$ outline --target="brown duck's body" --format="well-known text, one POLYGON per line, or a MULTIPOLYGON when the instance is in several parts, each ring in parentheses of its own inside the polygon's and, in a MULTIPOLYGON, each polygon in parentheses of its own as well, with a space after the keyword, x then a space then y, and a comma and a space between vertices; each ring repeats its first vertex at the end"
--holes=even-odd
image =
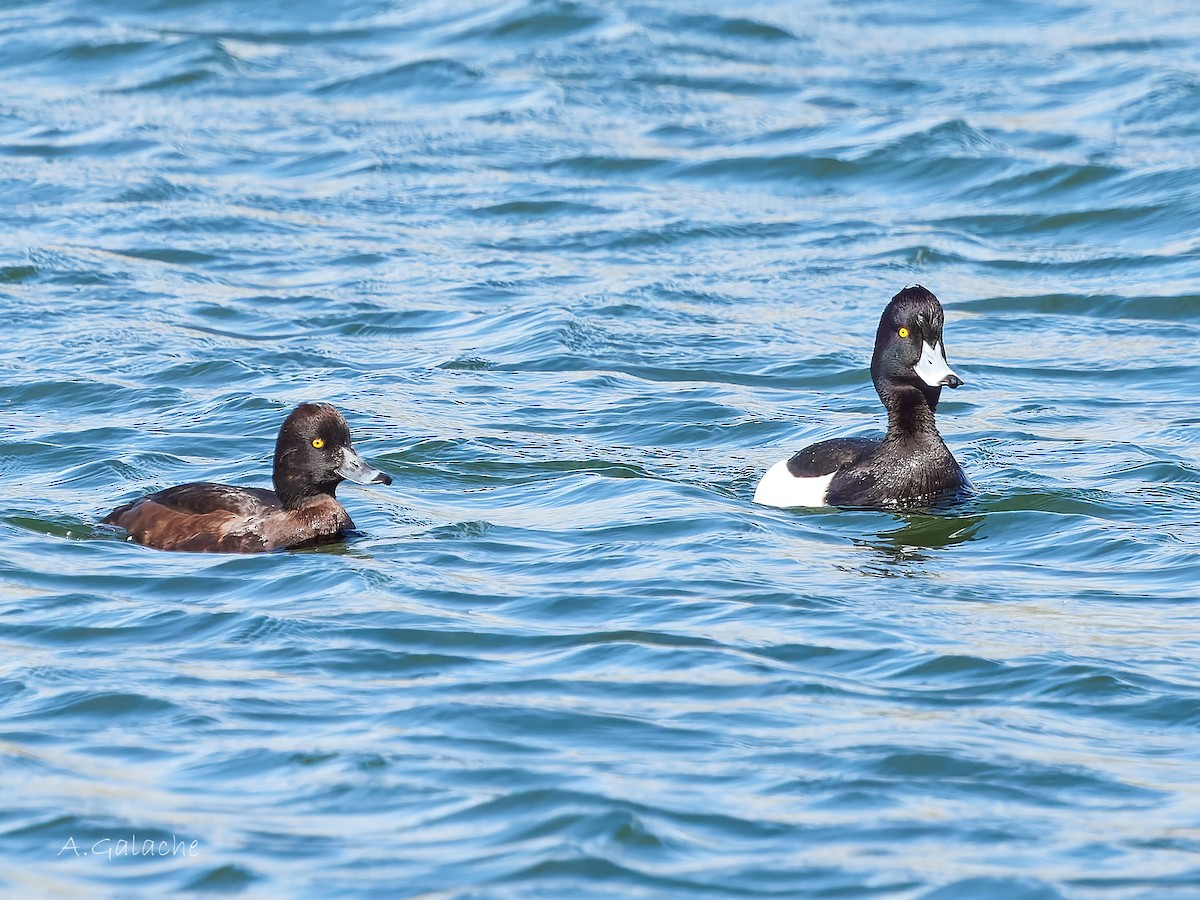
POLYGON ((116 509, 104 519, 103 523, 124 528, 136 542, 159 549, 208 552, 265 552, 336 540, 355 527, 350 516, 333 496, 326 495, 309 498, 293 509, 286 509, 274 491, 210 483, 191 483, 170 488, 144 497, 116 509))
POLYGON ((337 410, 325 403, 302 403, 285 419, 277 440, 273 471, 274 490, 201 482, 178 485, 140 498, 113 510, 102 522, 125 529, 133 541, 160 550, 247 553, 286 549, 338 540, 355 527, 351 519, 334 494, 339 483, 347 478, 366 484, 392 484, 391 477, 367 464, 353 449, 345 420, 337 410))

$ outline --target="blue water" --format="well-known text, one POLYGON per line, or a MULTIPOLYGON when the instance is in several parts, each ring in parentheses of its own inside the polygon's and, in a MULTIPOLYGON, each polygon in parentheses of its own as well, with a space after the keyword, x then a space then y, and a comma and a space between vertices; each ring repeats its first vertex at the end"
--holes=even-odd
POLYGON ((1193 2, 782 2, 304 2, 205 0, 27 0, 0 11, 0 890, 14 896, 244 892, 250 896, 1115 898, 1200 897, 1200 17, 1193 2), (944 301, 948 360, 968 382, 940 405, 940 428, 980 493, 944 514, 772 510, 749 502, 760 473, 807 441, 877 430, 882 414, 866 373, 877 316, 890 295, 918 281, 944 301), (363 455, 395 476, 395 486, 341 489, 362 536, 319 550, 244 557, 148 551, 95 524, 118 502, 185 480, 267 484, 274 435, 287 410, 309 398, 343 409, 363 455))

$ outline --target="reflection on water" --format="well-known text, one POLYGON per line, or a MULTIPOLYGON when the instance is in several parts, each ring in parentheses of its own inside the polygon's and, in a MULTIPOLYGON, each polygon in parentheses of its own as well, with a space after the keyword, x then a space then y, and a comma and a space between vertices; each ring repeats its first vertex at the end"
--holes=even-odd
POLYGON ((898 565, 907 562, 922 562, 928 559, 930 554, 921 552, 940 550, 980 539, 979 531, 986 518, 985 514, 952 516, 945 516, 929 514, 897 515, 898 527, 881 530, 868 539, 863 539, 858 543, 875 551, 882 557, 898 565))

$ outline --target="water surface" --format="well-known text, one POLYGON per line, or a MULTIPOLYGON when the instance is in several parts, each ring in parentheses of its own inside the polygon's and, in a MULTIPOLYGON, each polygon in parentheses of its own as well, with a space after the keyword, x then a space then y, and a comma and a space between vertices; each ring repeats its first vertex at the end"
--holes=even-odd
POLYGON ((7 338, 0 347, 0 888, 13 895, 148 894, 185 890, 281 895, 569 896, 1200 897, 1198 342, 1200 338, 1200 17, 1189 3, 816 3, 604 2, 233 3, 210 0, 9 3, 0 19, 0 290, 7 338), (968 382, 938 408, 942 432, 979 490, 972 502, 939 514, 772 510, 749 502, 761 472, 808 441, 878 429, 882 414, 866 373, 877 316, 891 294, 916 281, 942 297, 950 362, 968 382), (361 450, 397 483, 340 492, 363 535, 345 545, 252 557, 159 553, 94 525, 116 503, 185 480, 267 483, 274 434, 288 409, 310 398, 344 409, 361 450), (117 842, 149 840, 196 852, 122 856, 117 842))

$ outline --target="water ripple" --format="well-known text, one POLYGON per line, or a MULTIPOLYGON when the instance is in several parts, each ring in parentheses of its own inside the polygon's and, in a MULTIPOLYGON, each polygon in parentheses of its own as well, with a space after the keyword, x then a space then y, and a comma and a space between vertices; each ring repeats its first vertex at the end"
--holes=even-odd
POLYGON ((0 834, 10 858, 0 889, 14 895, 199 892, 438 895, 1035 897, 1195 895, 1199 481, 1193 359, 1198 319, 1195 16, 1189 4, 990 4, 630 5, 552 0, 239 6, 204 0, 122 0, 99 14, 72 0, 54 0, 1 13, 0 195, 5 201, 0 287, 7 315, 0 491, 0 705, 0 834), (979 489, 966 505, 920 513, 783 511, 749 503, 759 472, 806 442, 883 426, 867 370, 875 321, 888 295, 917 280, 944 299, 948 356, 968 382, 939 405, 941 431, 979 489), (117 503, 183 480, 268 484, 273 438, 286 409, 313 398, 345 409, 360 450, 396 477, 393 485, 340 490, 361 532, 342 545, 247 558, 150 552, 97 521, 117 503), (133 855, 146 842, 198 852, 133 855))

